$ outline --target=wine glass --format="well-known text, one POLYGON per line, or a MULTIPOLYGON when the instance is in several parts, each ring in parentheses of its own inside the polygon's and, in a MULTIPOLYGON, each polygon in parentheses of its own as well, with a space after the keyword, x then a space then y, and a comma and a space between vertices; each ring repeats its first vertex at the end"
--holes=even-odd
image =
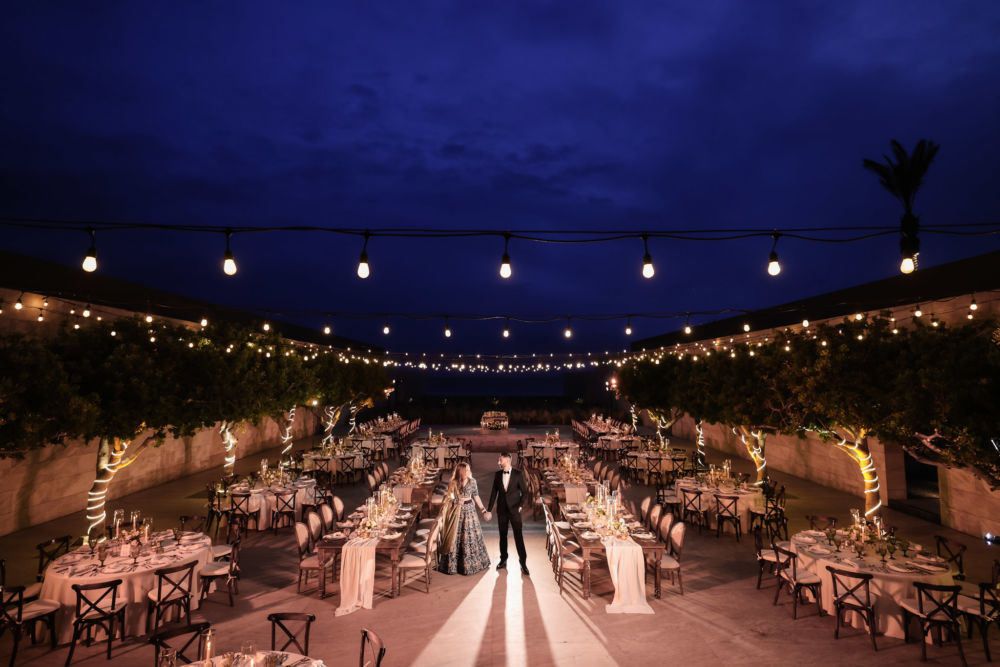
POLYGON ((254 658, 257 652, 257 648, 254 641, 247 641, 242 644, 240 652, 246 659, 254 658))
POLYGON ((159 651, 158 667, 175 667, 176 663, 176 650, 169 647, 161 647, 159 651))
POLYGON ((891 539, 887 541, 887 549, 889 556, 889 560, 893 560, 894 556, 893 555, 897 549, 897 544, 895 539, 891 539))
POLYGON ((879 540, 876 545, 876 551, 881 557, 881 561, 883 564, 886 562, 887 542, 879 540))
POLYGON ((108 546, 106 542, 102 542, 98 545, 97 554, 100 564, 100 568, 104 568, 103 567, 108 554, 108 546))

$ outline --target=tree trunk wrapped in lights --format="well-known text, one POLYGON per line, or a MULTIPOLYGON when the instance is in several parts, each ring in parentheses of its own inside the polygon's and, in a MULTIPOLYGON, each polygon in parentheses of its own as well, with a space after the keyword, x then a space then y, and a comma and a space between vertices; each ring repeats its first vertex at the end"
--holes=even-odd
POLYGON ((703 421, 700 420, 695 423, 696 435, 696 459, 695 463, 697 467, 702 468, 706 465, 706 458, 703 421))
POLYGON ((764 455, 767 433, 762 430, 755 431, 748 427, 742 426, 732 428, 734 434, 739 436, 756 468, 756 479, 754 483, 756 486, 762 484, 766 475, 766 469, 767 463, 764 455))
POLYGON ((854 429, 840 428, 848 437, 838 439, 841 441, 834 443, 836 447, 850 456, 859 466, 864 482, 865 516, 871 520, 881 507, 879 477, 867 441, 867 431, 863 429, 852 430, 854 429))
POLYGON ((667 411, 660 411, 656 409, 646 408, 647 412, 655 422, 656 432, 659 444, 662 446, 665 440, 664 433, 669 430, 672 426, 682 414, 680 410, 672 408, 667 411))
POLYGON ((150 442, 154 441, 154 436, 149 436, 135 444, 136 440, 125 440, 118 438, 101 438, 97 455, 97 467, 95 480, 88 494, 86 513, 88 524, 86 534, 92 544, 104 539, 104 528, 106 521, 106 503, 110 485, 117 473, 134 462, 150 442))
POLYGON ((232 431, 233 424, 227 420, 223 420, 220 424, 219 430, 224 448, 225 453, 224 470, 227 476, 232 474, 235 468, 236 454, 235 448, 238 443, 238 439, 232 431))
POLYGON ((296 409, 293 405, 288 411, 284 427, 283 425, 281 435, 280 435, 283 447, 281 454, 282 457, 289 452, 293 446, 293 428, 296 416, 296 409))

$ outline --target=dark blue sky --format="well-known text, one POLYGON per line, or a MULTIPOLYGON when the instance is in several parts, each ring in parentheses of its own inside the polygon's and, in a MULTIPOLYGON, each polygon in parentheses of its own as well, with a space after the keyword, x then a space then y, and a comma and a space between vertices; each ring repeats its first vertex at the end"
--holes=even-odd
MULTIPOLYGON (((1000 207, 996 160, 1000 152, 1000 5, 990 2, 685 3, 461 2, 20 3, 6 7, 0 30, 0 215, 198 224, 637 229, 895 224, 901 211, 860 161, 886 152, 891 137, 910 147, 923 136, 943 145, 915 206, 925 224, 996 221, 1000 207)), ((503 241, 372 241, 372 277, 364 282, 354 276, 360 242, 331 235, 270 235, 234 239, 239 274, 227 279, 220 272, 223 238, 127 231, 99 236, 100 272, 234 306, 354 311, 559 313, 700 310, 765 306, 895 274, 899 255, 895 236, 844 246, 781 241, 784 272, 776 280, 764 274, 769 239, 708 244, 659 240, 650 244, 658 275, 648 282, 640 277, 642 246, 638 240, 581 248, 513 243, 514 279, 496 277, 503 241)), ((338 332, 408 351, 539 352, 622 348, 622 324, 577 323, 571 343, 561 337, 562 324, 514 326, 511 340, 500 339, 501 323, 453 323, 455 337, 445 343, 441 323, 396 323, 388 340, 375 322, 333 321, 338 332)), ((1 247, 77 266, 88 243, 85 236, 2 229, 1 247)), ((1000 240, 924 238, 921 261, 928 266, 997 248, 1000 240)), ((682 323, 635 321, 636 338, 675 328, 682 323)))

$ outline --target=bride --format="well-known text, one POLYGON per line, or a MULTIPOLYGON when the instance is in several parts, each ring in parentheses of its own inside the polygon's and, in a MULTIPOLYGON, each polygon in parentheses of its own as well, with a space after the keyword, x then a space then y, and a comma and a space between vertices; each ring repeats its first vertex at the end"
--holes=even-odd
POLYGON ((490 562, 476 509, 482 512, 484 520, 489 520, 491 515, 485 509, 478 493, 477 481, 472 478, 469 463, 462 462, 457 465, 454 472, 453 479, 449 485, 441 514, 441 540, 438 551, 439 559, 438 569, 443 573, 471 575, 489 568, 490 562))

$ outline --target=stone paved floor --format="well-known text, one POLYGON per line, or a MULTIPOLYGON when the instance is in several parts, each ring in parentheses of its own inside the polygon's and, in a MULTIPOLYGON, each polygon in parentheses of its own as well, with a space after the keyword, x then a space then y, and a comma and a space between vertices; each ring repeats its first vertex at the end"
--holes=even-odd
MULTIPOLYGON (((833 640, 833 620, 806 606, 798 621, 792 621, 790 603, 772 607, 773 582, 756 591, 752 543, 689 532, 683 555, 685 590, 683 597, 665 581, 663 599, 650 601, 656 615, 607 615, 604 610, 613 595, 606 570, 595 570, 593 598, 585 602, 579 598, 579 580, 569 575, 566 590, 560 595, 545 556, 542 524, 528 521, 525 527, 531 577, 522 577, 516 569, 498 573, 493 569, 472 577, 434 575, 429 595, 415 578, 408 581, 399 599, 387 599, 388 577, 384 569, 377 574, 375 608, 336 618, 337 594, 321 601, 315 593, 296 594, 296 552, 291 532, 253 534, 243 552, 243 579, 235 607, 211 601, 194 613, 195 620, 209 620, 217 629, 221 650, 237 650, 244 641, 254 639, 261 648, 270 644, 267 614, 281 609, 316 613, 309 652, 330 666, 356 665, 361 627, 380 633, 388 648, 385 665, 572 665, 763 665, 796 664, 825 665, 918 664, 919 645, 880 637, 880 652, 873 654, 867 636, 856 630, 844 630, 841 640, 833 640)), ((206 473, 135 494, 111 506, 140 507, 152 515, 158 527, 168 526, 179 514, 198 511, 203 505, 201 491, 212 474, 206 473)), ((804 527, 806 513, 824 513, 846 518, 858 501, 850 496, 798 479, 774 474, 789 490, 788 512, 793 532, 804 527)), ((0 538, 0 553, 11 563, 10 580, 25 581, 31 574, 33 545, 48 536, 79 532, 80 516, 68 517, 0 538)), ((997 555, 970 537, 888 510, 887 521, 926 545, 940 532, 969 543, 969 580, 987 576, 990 563, 997 555)), ((22 643, 18 665, 60 665, 66 660, 67 649, 22 643)), ((138 637, 115 647, 115 665, 151 665, 153 650, 138 637)), ((494 454, 476 454, 472 464, 481 488, 487 488, 496 463, 494 454)), ((74 665, 106 665, 100 645, 78 649, 74 665)), ((930 664, 960 664, 954 646, 929 647, 930 664)), ((986 664, 978 634, 966 647, 971 664, 986 664)), ((496 520, 485 526, 488 550, 497 558, 496 520)), ((351 506, 361 500, 362 490, 355 486, 342 494, 351 506)), ((0 639, 0 665, 11 650, 8 634, 0 639)), ((259 456, 239 464, 248 470, 255 466, 259 456)), ((994 653, 1000 652, 1000 642, 993 631, 994 653)), ((718 462, 723 457, 710 451, 710 461, 718 462)), ((738 469, 750 463, 734 460, 738 469)))

